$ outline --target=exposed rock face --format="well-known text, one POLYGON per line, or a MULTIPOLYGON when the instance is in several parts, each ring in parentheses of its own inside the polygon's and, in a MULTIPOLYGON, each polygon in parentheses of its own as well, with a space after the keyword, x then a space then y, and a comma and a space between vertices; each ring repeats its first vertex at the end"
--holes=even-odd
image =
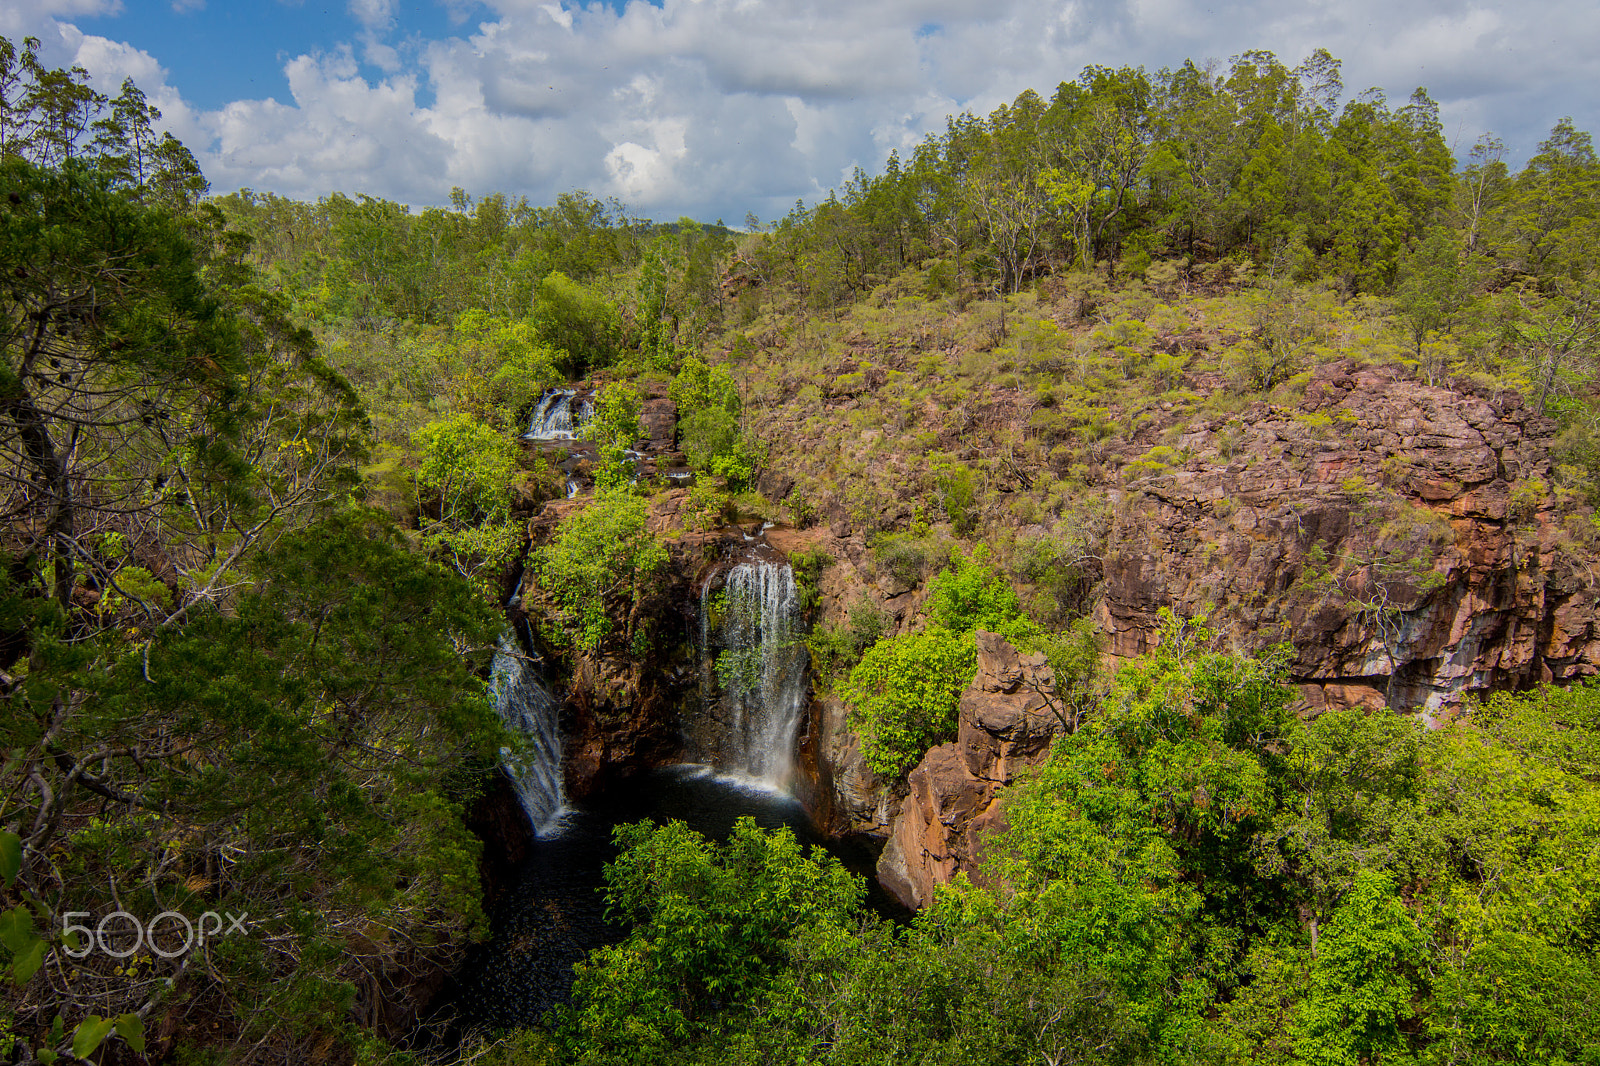
MULTIPOLYGON (((549 678, 557 687, 562 709, 565 787, 568 800, 580 801, 624 778, 678 760, 683 750, 682 706, 698 696, 699 677, 694 667, 692 620, 698 605, 692 591, 696 575, 708 553, 714 557, 720 534, 688 534, 669 540, 669 567, 644 601, 635 606, 635 623, 650 630, 655 641, 646 661, 635 658, 615 640, 593 654, 577 654, 571 649, 547 649, 547 660, 567 668, 565 676, 549 678)), ((592 496, 549 501, 528 525, 531 545, 547 544, 568 517, 592 504, 592 496)), ((654 500, 647 521, 652 532, 662 536, 673 524, 687 492, 675 490, 654 500)), ((531 568, 524 572, 518 591, 521 611, 536 614, 552 611, 531 568)))
MULTIPOLYGON (((1100 581, 1093 610, 1114 658, 1139 656, 1157 640, 1161 607, 1187 615, 1208 609, 1213 628, 1244 651, 1287 640, 1298 650, 1292 670, 1308 706, 1420 706, 1438 716, 1469 692, 1581 678, 1600 670, 1600 588, 1594 531, 1558 509, 1550 494, 1552 421, 1535 416, 1516 395, 1424 384, 1396 366, 1367 366, 1351 360, 1318 368, 1293 406, 1255 403, 1229 418, 1155 413, 1131 436, 1089 452, 1088 476, 1112 502, 1109 534, 1088 568, 1100 581)), ((693 651, 698 592, 709 572, 760 538, 781 554, 821 548, 832 560, 821 572, 815 624, 848 628, 853 614, 877 612, 886 635, 916 629, 927 588, 898 581, 868 546, 874 530, 908 527, 914 500, 892 499, 865 525, 861 514, 819 510, 810 529, 695 530, 685 491, 652 497, 651 526, 671 543, 672 573, 653 602, 640 606, 661 636, 645 664, 620 658, 568 662, 568 794, 683 756, 700 683, 693 651)), ((980 834, 999 818, 993 796, 1018 764, 1042 758, 1055 722, 1034 687, 1044 667, 985 637, 978 677, 963 698, 959 738, 927 754, 900 795, 868 770, 837 699, 815 700, 801 737, 799 793, 828 832, 888 840, 880 871, 899 897, 916 906, 957 869, 973 869, 980 834)), ((671 449, 675 408, 655 394, 644 409, 650 464, 682 462, 671 449)), ((978 423, 985 431, 1026 433, 1029 404, 992 387, 978 423)), ((983 523, 1017 539, 1061 535, 1067 514, 1029 514, 1030 526, 992 508, 983 523)), ((530 525, 533 541, 540 542, 582 499, 550 501, 530 525)), ((798 491, 779 454, 758 485, 774 501, 798 491)), ((1223 387, 1216 375, 1193 375, 1185 384, 1202 395, 1223 387)), ((958 453, 964 463, 982 458, 971 448, 958 453)))
POLYGON ((849 729, 846 709, 838 697, 830 695, 813 701, 810 716, 800 740, 797 764, 801 776, 794 789, 817 824, 838 835, 882 841, 887 835, 895 812, 895 798, 887 785, 867 766, 861 754, 858 737, 849 729))
POLYGON ((647 399, 642 405, 640 421, 644 431, 644 440, 648 441, 651 449, 661 451, 671 451, 675 442, 678 413, 676 403, 669 399, 661 398, 647 399))
MULTIPOLYGON (((687 489, 662 491, 650 498, 646 527, 668 547, 668 567, 630 610, 633 630, 647 635, 648 650, 639 655, 619 639, 608 640, 597 653, 578 653, 570 648, 542 648, 561 676, 553 677, 561 703, 565 789, 569 800, 580 801, 638 773, 678 761, 714 761, 727 727, 714 717, 720 708, 705 705, 697 646, 701 590, 716 572, 756 557, 780 560, 783 553, 761 542, 759 520, 749 527, 695 528, 687 489)), ((566 519, 591 505, 594 497, 583 496, 547 502, 529 523, 530 545, 548 544, 566 519)), ((555 613, 531 569, 523 571, 516 591, 519 611, 548 616, 555 613)), ((809 788, 814 792, 817 772, 811 767, 809 788)))
POLYGON ((961 697, 958 739, 930 750, 908 777, 909 792, 900 805, 878 865, 879 881, 907 907, 924 907, 932 898, 935 885, 948 882, 960 869, 975 874, 984 838, 1004 826, 1003 813, 995 802, 996 790, 1011 781, 1018 766, 1039 763, 1048 751, 1051 737, 1064 728, 1045 697, 1054 678, 1042 655, 1023 655, 997 634, 977 632, 978 667, 973 680, 961 697))
POLYGON ((1116 656, 1136 656, 1152 645, 1161 606, 1188 613, 1211 607, 1213 623, 1251 647, 1286 639, 1298 649, 1293 671, 1312 707, 1362 705, 1423 706, 1431 715, 1468 692, 1584 677, 1600 668, 1600 589, 1547 498, 1551 421, 1535 416, 1513 392, 1486 397, 1420 383, 1391 366, 1359 366, 1352 362, 1319 367, 1295 410, 1257 403, 1231 421, 1197 422, 1161 438, 1188 460, 1183 467, 1139 480, 1117 495, 1118 513, 1106 556, 1104 596, 1096 613, 1116 656))
MULTIPOLYGON (((858 739, 849 727, 845 706, 832 695, 814 700, 803 732, 797 765, 805 780, 796 783, 796 791, 820 826, 837 835, 884 840, 889 830, 896 799, 888 786, 864 763, 858 739)), ((864 607, 879 614, 886 634, 906 632, 916 624, 926 589, 910 590, 877 570, 861 536, 843 535, 831 526, 800 530, 781 527, 770 530, 766 537, 772 547, 787 554, 820 549, 832 560, 821 572, 813 624, 840 627, 849 625, 851 613, 864 607)))

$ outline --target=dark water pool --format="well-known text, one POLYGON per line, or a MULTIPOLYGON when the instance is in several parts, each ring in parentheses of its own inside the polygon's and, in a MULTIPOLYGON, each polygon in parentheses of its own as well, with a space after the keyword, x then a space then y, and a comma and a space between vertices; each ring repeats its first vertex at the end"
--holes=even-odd
MULTIPOLYGON (((799 803, 791 796, 695 765, 679 765, 643 775, 563 817, 559 831, 535 843, 530 856, 518 872, 518 883, 491 914, 492 938, 472 954, 459 977, 454 1008, 465 1028, 499 1029, 532 1025, 550 1008, 567 1000, 574 965, 596 948, 621 939, 627 930, 605 921, 602 894, 604 865, 616 856, 611 829, 619 824, 648 819, 662 824, 677 818, 708 837, 725 840, 737 819, 748 815, 764 828, 790 827, 803 843, 825 844, 799 803)), ((866 850, 831 849, 854 873, 868 874, 873 858, 866 850)), ((881 908, 887 904, 875 893, 873 903, 881 908)))

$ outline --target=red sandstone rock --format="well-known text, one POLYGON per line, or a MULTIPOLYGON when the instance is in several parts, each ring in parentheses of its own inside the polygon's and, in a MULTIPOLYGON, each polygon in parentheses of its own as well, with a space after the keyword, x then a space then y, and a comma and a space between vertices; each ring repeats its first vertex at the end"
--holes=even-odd
POLYGON ((931 901, 935 885, 948 882, 959 869, 976 876, 984 838, 1003 825, 1003 812, 995 802, 996 791, 1012 780, 1018 766, 1037 764, 1047 754, 1051 738, 1065 728, 1046 698, 1054 678, 1042 655, 1023 655, 997 634, 977 632, 978 666, 973 680, 961 697, 958 739, 930 750, 908 776, 908 793, 900 804, 877 868, 880 882, 907 907, 920 907, 931 901))
MULTIPOLYGON (((1512 393, 1486 396, 1420 383, 1391 366, 1367 367, 1351 362, 1319 366, 1295 410, 1257 402, 1239 418, 1225 456, 1218 441, 1222 423, 1192 422, 1178 444, 1190 455, 1186 466, 1116 489, 1118 508, 1104 563, 1104 594, 1095 611, 1114 657, 1135 657, 1153 645, 1162 606, 1187 614, 1209 609, 1212 625, 1246 650, 1285 640, 1298 649, 1293 672, 1313 707, 1389 704, 1436 713, 1472 692, 1587 676, 1600 670, 1600 584, 1546 501, 1528 513, 1525 494, 1535 478, 1550 484, 1550 420, 1537 417, 1512 393), (1382 553, 1423 560, 1431 549, 1431 565, 1413 581, 1387 581, 1396 633, 1387 641, 1355 601, 1386 589, 1358 564, 1382 553), (1317 581, 1314 546, 1340 582, 1317 581), (1525 495, 1518 513, 1510 506, 1514 487, 1525 495)), ((1156 442, 1140 433, 1129 446, 1132 457, 1156 442)))

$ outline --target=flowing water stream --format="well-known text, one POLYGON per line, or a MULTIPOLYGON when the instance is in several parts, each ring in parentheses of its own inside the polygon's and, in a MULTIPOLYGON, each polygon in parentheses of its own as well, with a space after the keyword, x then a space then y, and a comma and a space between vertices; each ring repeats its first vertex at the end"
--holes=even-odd
MULTIPOLYGON (((805 842, 827 845, 788 788, 794 766, 795 739, 807 699, 804 621, 792 569, 785 563, 749 556, 706 585, 701 598, 702 695, 715 728, 710 763, 683 763, 637 777, 572 807, 563 800, 560 708, 531 658, 508 636, 495 659, 493 689, 501 717, 528 740, 520 752, 502 752, 503 765, 536 832, 529 856, 517 873, 517 883, 492 914, 493 935, 461 972, 453 1004, 467 1025, 492 1028, 534 1024, 545 1011, 569 998, 573 966, 594 949, 620 939, 626 931, 604 920, 603 868, 616 854, 611 835, 615 825, 647 818, 659 823, 678 818, 709 837, 724 840, 738 817, 750 816, 765 828, 788 826, 805 842)), ((871 857, 845 855, 852 868, 870 869, 871 857)), ((547 415, 541 432, 555 432, 555 415, 547 415)))
POLYGON ((559 706, 538 671, 537 662, 522 651, 509 634, 502 636, 492 666, 491 689, 498 713, 507 726, 525 740, 521 750, 501 749, 502 766, 515 789, 522 807, 540 838, 556 832, 567 809, 564 794, 559 706))
POLYGON ((710 582, 702 596, 702 651, 718 684, 706 693, 706 699, 720 698, 726 731, 717 765, 722 769, 783 790, 790 785, 796 732, 806 704, 808 655, 804 641, 804 625, 792 568, 786 563, 751 561, 734 565, 719 592, 710 593, 710 582), (713 625, 718 630, 715 641, 711 640, 713 625))
POLYGON ((576 389, 554 389, 546 392, 534 406, 524 439, 536 441, 574 440, 592 415, 591 403, 586 399, 578 399, 576 389))

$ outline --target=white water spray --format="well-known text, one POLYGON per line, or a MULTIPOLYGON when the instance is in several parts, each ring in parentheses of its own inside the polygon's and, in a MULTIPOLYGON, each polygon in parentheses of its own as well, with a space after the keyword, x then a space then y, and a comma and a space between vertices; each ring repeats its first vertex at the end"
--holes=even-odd
POLYGON ((555 834, 566 811, 562 762, 562 741, 557 704, 531 660, 521 652, 510 636, 502 636, 493 662, 491 685, 497 711, 508 727, 528 739, 525 751, 501 750, 502 765, 514 785, 525 813, 541 838, 555 834))
MULTIPOLYGON (((714 666, 722 687, 728 733, 720 768, 781 788, 787 787, 793 766, 795 737, 806 703, 806 668, 808 657, 793 570, 786 564, 756 562, 739 564, 729 572, 725 583, 720 632, 722 650, 714 666)), ((703 647, 706 637, 706 611, 702 607, 703 647)))
POLYGON ((524 439, 540 441, 574 440, 592 415, 590 402, 576 398, 576 391, 571 389, 558 389, 546 392, 534 407, 524 439))

